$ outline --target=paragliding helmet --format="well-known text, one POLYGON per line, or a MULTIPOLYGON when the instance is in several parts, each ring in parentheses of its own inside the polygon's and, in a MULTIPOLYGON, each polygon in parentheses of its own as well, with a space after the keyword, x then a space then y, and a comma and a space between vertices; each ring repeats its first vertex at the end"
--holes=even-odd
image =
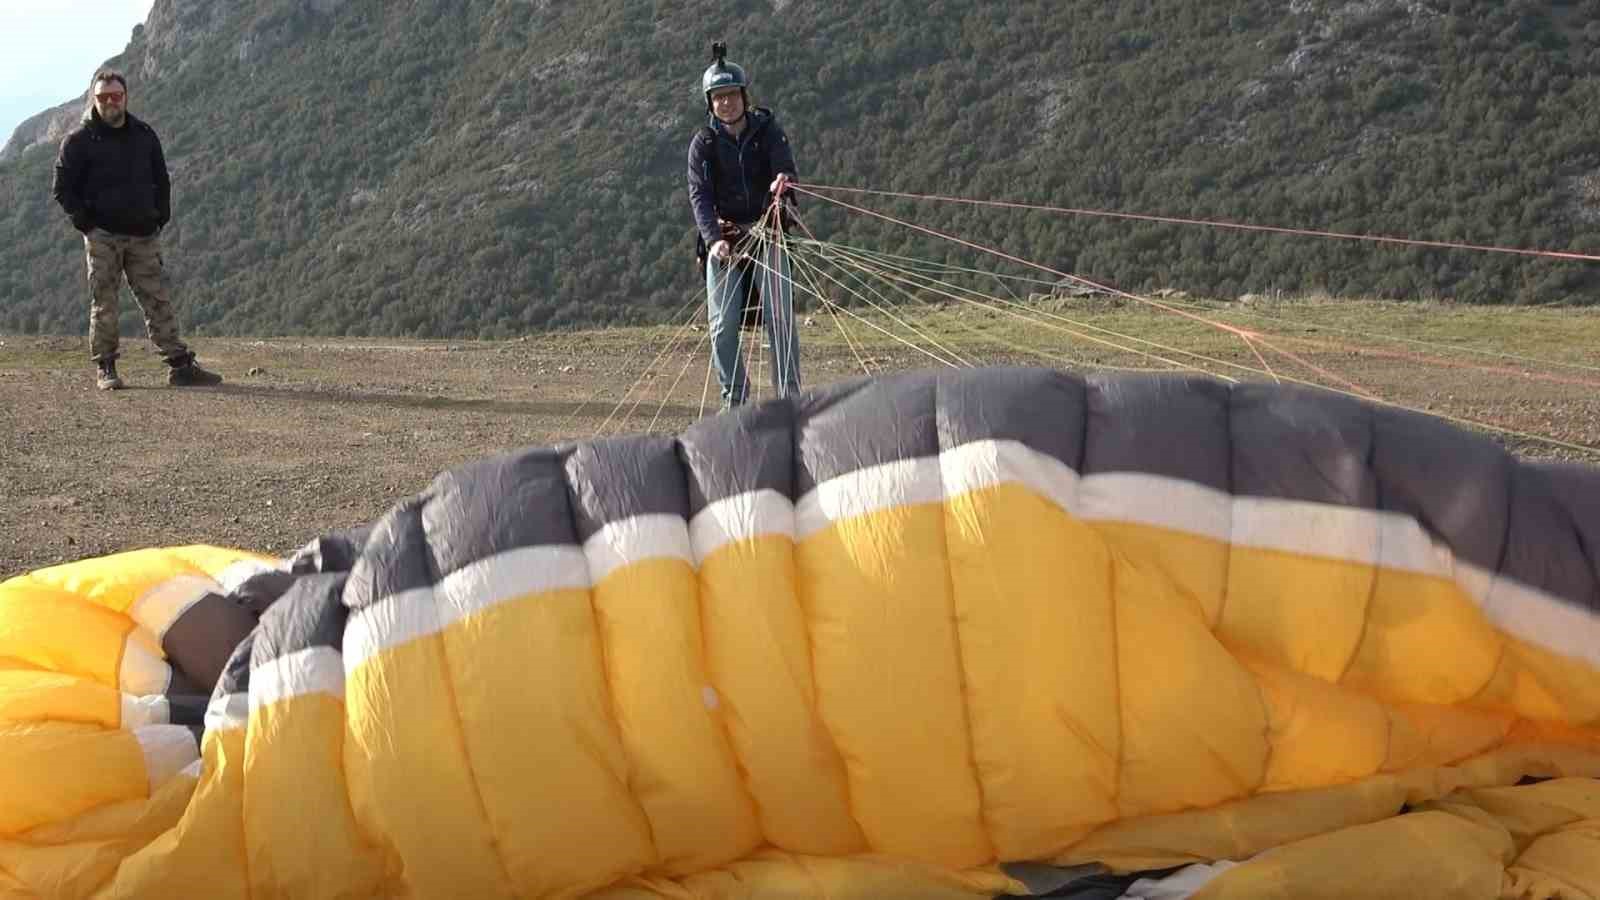
POLYGON ((727 48, 724 42, 718 41, 713 43, 712 50, 714 61, 702 74, 701 88, 709 110, 712 91, 732 87, 739 87, 742 93, 747 89, 749 84, 745 71, 741 66, 726 61, 727 48))

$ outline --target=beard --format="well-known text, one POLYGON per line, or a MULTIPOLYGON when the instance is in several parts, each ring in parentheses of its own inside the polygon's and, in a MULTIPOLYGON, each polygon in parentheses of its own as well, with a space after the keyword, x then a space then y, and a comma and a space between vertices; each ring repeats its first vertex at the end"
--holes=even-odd
POLYGON ((113 127, 119 127, 125 122, 126 116, 126 110, 119 108, 106 113, 101 113, 102 120, 107 124, 113 127))

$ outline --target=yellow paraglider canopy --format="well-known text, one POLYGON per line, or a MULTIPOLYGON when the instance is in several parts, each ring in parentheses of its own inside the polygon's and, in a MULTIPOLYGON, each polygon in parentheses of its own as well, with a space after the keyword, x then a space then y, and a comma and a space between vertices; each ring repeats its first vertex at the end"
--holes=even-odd
POLYGON ((1210 862, 1198 897, 1403 895, 1548 897, 1573 887, 1600 896, 1600 571, 1600 470, 1516 461, 1494 445, 1435 421, 1315 391, 1164 376, 1080 377, 1039 369, 991 369, 856 381, 703 421, 675 438, 638 437, 511 453, 452 470, 366 528, 284 561, 213 547, 158 548, 33 572, 0 586, 0 886, 19 896, 305 896, 985 896, 1040 891, 1039 870, 1066 892, 1079 864, 1129 874, 1210 862))

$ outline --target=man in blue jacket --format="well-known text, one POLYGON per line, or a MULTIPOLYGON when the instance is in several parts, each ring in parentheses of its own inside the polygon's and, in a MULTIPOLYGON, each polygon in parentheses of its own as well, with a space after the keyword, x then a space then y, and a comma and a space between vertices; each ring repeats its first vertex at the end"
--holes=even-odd
POLYGON ((704 71, 701 82, 709 120, 696 134, 688 150, 688 190, 698 236, 698 250, 704 261, 713 364, 720 384, 723 410, 745 403, 750 389, 739 345, 746 297, 754 281, 761 297, 761 315, 770 345, 774 392, 784 397, 800 390, 798 337, 796 333, 789 260, 776 237, 773 216, 765 219, 761 228, 754 228, 775 201, 794 198, 785 192, 797 174, 789 140, 770 109, 750 106, 748 79, 743 68, 725 60, 725 46, 714 44, 715 62, 704 71))
POLYGON ((144 314, 147 332, 169 366, 168 383, 175 386, 212 385, 222 382, 221 376, 201 368, 180 338, 177 320, 170 299, 162 258, 160 233, 171 217, 170 181, 160 140, 151 126, 127 112, 128 95, 126 77, 118 71, 99 71, 93 82, 93 101, 80 125, 62 140, 51 194, 83 236, 92 301, 90 323, 91 355, 98 368, 96 387, 112 391, 125 386, 114 365, 119 355, 119 300, 121 281, 125 278, 144 314))

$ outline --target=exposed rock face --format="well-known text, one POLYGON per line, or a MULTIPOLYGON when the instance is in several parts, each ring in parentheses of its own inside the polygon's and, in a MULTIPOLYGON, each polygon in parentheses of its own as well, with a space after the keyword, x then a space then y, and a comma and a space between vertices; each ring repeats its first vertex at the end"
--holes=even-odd
POLYGON ((232 14, 237 14, 239 4, 233 0, 155 0, 145 26, 135 30, 134 40, 125 55, 132 57, 127 63, 130 72, 145 80, 153 80, 169 72, 182 71, 188 50, 199 45, 222 28, 232 14))
POLYGON ((85 107, 86 98, 77 98, 35 115, 23 121, 14 131, 4 146, 0 148, 0 162, 8 161, 31 147, 41 144, 56 144, 79 122, 85 107))

